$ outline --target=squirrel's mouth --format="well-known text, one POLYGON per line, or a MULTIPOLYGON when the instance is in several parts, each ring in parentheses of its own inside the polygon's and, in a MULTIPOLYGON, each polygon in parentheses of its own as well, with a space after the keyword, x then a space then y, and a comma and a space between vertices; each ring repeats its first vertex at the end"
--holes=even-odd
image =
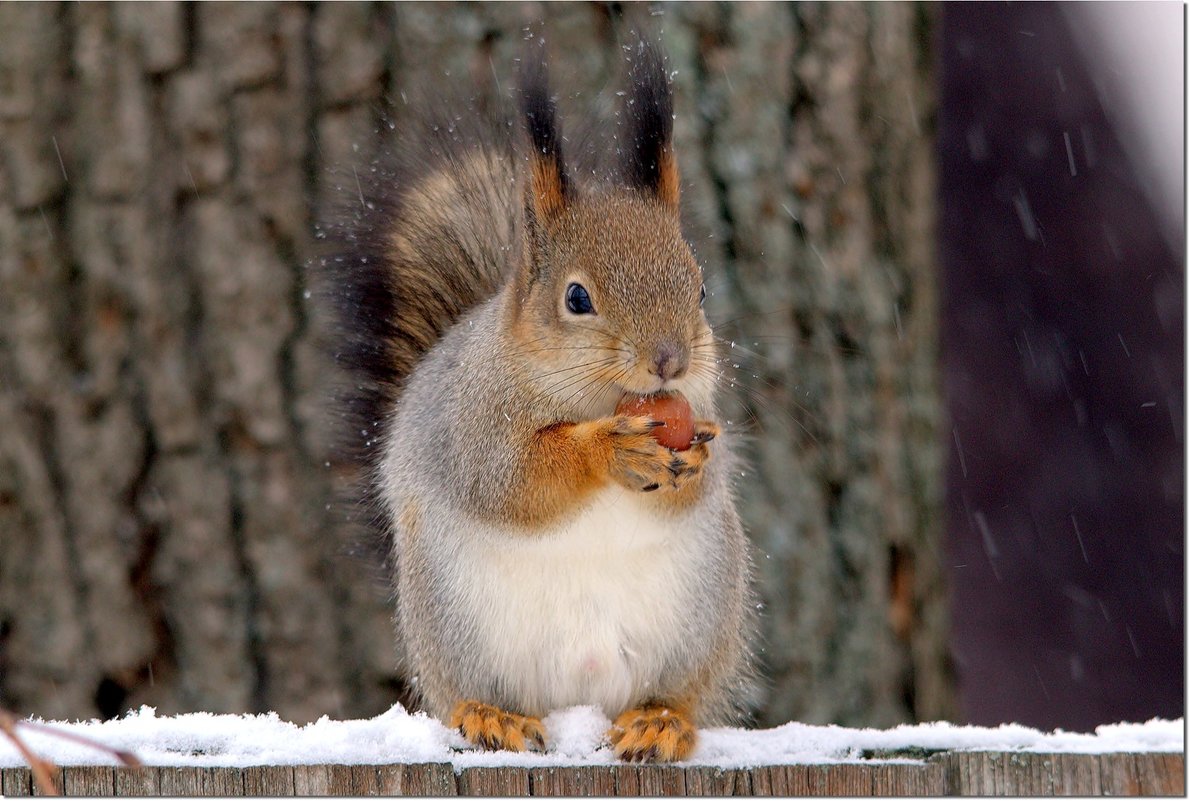
POLYGON ((700 380, 691 381, 692 374, 685 370, 674 376, 660 376, 641 361, 631 361, 616 367, 611 367, 592 375, 583 388, 572 393, 569 389, 561 393, 567 402, 580 417, 593 419, 613 414, 620 399, 626 395, 645 396, 676 393, 703 399, 706 394, 700 380))
POLYGON ((679 391, 685 384, 683 377, 669 378, 663 378, 650 372, 640 370, 620 382, 620 387, 624 392, 639 395, 651 395, 679 391))

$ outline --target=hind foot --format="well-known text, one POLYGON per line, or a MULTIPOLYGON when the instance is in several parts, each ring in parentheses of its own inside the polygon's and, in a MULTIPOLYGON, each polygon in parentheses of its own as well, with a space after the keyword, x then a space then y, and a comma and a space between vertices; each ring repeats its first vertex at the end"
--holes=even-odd
POLYGON ((623 712, 615 721, 608 735, 618 758, 631 762, 669 762, 682 761, 690 755, 696 743, 696 728, 687 714, 679 710, 657 704, 651 704, 623 712))
POLYGON ((487 750, 523 751, 529 748, 536 750, 544 750, 545 744, 544 730, 540 719, 504 711, 494 706, 473 700, 464 700, 457 703, 450 717, 449 726, 460 731, 469 742, 487 750))

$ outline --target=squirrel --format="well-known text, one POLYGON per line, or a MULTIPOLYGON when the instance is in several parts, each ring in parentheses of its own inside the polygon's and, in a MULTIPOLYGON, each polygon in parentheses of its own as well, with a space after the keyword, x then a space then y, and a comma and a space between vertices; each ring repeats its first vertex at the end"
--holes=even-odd
POLYGON ((607 737, 618 758, 631 761, 680 761, 690 756, 700 727, 737 723, 745 716, 755 684, 751 642, 755 628, 750 549, 735 507, 730 477, 739 471, 717 414, 715 341, 703 310, 705 290, 700 267, 681 230, 670 80, 659 48, 642 38, 629 68, 615 168, 582 180, 570 171, 543 55, 522 60, 519 124, 491 124, 472 137, 467 114, 404 136, 392 149, 396 165, 376 170, 375 200, 331 234, 338 254, 323 261, 327 291, 338 318, 335 351, 352 375, 359 454, 390 547, 397 638, 421 706, 480 748, 517 750, 546 748, 543 717, 556 708, 593 704, 614 721, 607 737), (679 392, 693 411, 694 433, 688 450, 669 450, 652 437, 659 420, 615 411, 622 397, 679 392))

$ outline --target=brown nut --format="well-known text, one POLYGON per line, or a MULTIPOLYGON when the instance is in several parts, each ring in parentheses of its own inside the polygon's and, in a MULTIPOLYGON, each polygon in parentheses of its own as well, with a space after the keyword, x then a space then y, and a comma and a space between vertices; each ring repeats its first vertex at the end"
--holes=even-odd
POLYGON ((693 414, 690 405, 680 393, 670 393, 651 395, 640 395, 628 393, 621 399, 616 408, 616 413, 620 415, 645 416, 663 422, 664 426, 653 429, 652 435, 662 446, 678 451, 686 450, 690 447, 694 432, 693 414))

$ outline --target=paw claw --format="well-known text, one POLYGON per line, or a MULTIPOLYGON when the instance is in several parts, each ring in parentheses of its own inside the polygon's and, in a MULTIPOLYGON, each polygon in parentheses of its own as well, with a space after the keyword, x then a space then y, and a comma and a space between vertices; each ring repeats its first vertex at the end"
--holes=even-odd
POLYGON ((718 425, 709 421, 696 421, 694 425, 694 434, 692 438, 692 445, 698 445, 707 443, 716 438, 721 431, 718 425))

